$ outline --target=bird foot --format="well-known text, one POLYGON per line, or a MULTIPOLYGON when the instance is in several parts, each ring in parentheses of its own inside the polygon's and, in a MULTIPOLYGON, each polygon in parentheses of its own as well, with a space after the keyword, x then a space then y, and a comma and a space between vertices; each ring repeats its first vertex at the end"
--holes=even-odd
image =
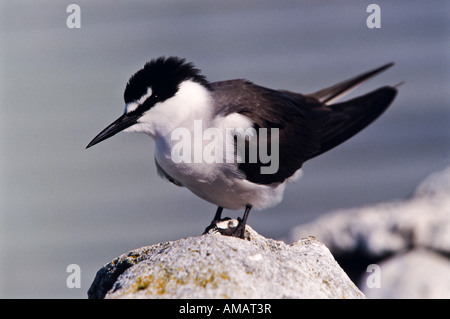
POLYGON ((232 219, 228 217, 218 220, 213 220, 209 226, 205 229, 204 234, 211 232, 218 232, 223 235, 227 236, 236 237, 243 239, 245 239, 245 226, 247 226, 243 222, 241 218, 236 219, 232 219))

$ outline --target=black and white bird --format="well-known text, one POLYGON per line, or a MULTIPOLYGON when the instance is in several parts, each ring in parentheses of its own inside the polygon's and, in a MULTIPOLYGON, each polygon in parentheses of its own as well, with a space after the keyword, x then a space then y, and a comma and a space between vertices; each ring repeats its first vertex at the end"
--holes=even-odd
MULTIPOLYGON (((201 198, 218 206, 214 219, 207 230, 220 221, 223 208, 234 210, 245 209, 244 215, 236 227, 224 230, 223 234, 243 238, 248 215, 251 209, 264 209, 278 204, 282 199, 286 183, 295 180, 305 162, 335 147, 358 133, 385 111, 398 93, 394 86, 385 86, 364 95, 339 103, 334 102, 363 82, 392 66, 390 63, 311 94, 301 94, 283 90, 276 90, 260 86, 246 80, 239 79, 216 82, 209 82, 192 63, 176 57, 161 57, 147 63, 129 79, 124 93, 125 109, 124 114, 102 131, 88 144, 88 148, 122 131, 146 133, 155 141, 155 163, 159 175, 177 185, 185 187, 201 198), (180 139, 174 138, 173 132, 180 127, 194 135, 200 122, 202 133, 212 128, 214 132, 223 134, 222 147, 214 147, 214 161, 198 160, 186 161, 174 160, 174 147, 179 147, 180 139), (277 161, 276 170, 268 173, 262 170, 270 164, 258 154, 250 160, 252 145, 260 146, 257 140, 266 142, 266 151, 270 148, 272 159, 277 161)), ((192 149, 184 149, 182 156, 201 154, 212 141, 211 137, 188 144, 192 149)))

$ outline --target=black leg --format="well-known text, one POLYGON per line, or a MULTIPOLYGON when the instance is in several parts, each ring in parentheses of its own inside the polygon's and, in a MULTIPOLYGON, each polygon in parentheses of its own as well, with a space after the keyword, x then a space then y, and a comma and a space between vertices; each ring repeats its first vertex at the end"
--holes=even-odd
POLYGON ((243 217, 242 219, 238 218, 239 223, 238 225, 233 231, 230 235, 230 236, 237 237, 244 239, 245 229, 247 221, 250 211, 252 207, 251 205, 246 205, 246 206, 243 217))
POLYGON ((203 234, 205 234, 210 230, 216 227, 217 222, 221 221, 221 215, 223 211, 223 207, 219 206, 218 207, 215 214, 214 218, 211 222, 211 223, 205 230, 203 234))
MULTIPOLYGON (((247 221, 250 211, 252 207, 251 205, 246 205, 245 211, 242 219, 238 218, 239 224, 235 227, 231 227, 223 229, 217 229, 223 235, 241 238, 244 239, 245 229, 247 221)), ((218 222, 231 219, 228 217, 222 219, 221 216, 223 208, 219 206, 217 210, 213 220, 209 226, 205 230, 203 234, 205 234, 211 230, 215 228, 218 222)))
POLYGON ((221 220, 221 215, 223 211, 223 207, 218 206, 218 207, 215 214, 213 221, 217 221, 221 220))
POLYGON ((246 209, 245 209, 242 221, 245 227, 249 214, 249 213, 252 207, 251 205, 246 205, 246 209))

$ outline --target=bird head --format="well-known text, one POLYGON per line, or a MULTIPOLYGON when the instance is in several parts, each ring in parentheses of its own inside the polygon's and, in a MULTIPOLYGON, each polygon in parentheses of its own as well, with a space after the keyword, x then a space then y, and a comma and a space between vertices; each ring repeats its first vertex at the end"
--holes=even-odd
POLYGON ((125 109, 123 114, 116 120, 102 131, 85 147, 88 148, 122 131, 133 132, 143 132, 151 135, 155 135, 155 125, 162 124, 179 115, 182 104, 189 104, 188 99, 193 96, 192 91, 203 91, 209 87, 209 83, 191 63, 187 63, 184 58, 172 57, 167 58, 161 57, 147 63, 129 79, 124 92, 125 109), (183 86, 184 88, 183 96, 174 100, 181 92, 183 86), (186 94, 188 90, 192 94, 186 94))

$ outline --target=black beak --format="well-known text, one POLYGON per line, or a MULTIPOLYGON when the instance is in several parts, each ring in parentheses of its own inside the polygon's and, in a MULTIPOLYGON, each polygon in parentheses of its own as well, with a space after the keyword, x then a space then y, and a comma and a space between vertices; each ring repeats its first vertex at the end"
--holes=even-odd
POLYGON ((139 116, 132 114, 124 114, 102 131, 87 145, 86 149, 112 136, 137 123, 139 116))

